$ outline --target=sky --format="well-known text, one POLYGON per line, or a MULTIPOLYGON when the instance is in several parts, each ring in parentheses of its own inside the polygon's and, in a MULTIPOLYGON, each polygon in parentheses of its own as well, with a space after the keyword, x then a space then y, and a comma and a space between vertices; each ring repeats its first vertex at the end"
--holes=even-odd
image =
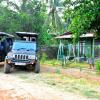
POLYGON ((9 0, 12 1, 19 5, 21 0, 9 0))

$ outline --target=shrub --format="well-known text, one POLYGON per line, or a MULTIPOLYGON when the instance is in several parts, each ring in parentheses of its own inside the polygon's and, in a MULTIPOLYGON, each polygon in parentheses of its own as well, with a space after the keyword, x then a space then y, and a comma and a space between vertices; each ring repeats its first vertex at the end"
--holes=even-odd
POLYGON ((96 64, 96 70, 100 71, 100 61, 97 61, 96 64))
POLYGON ((47 59, 48 58, 45 52, 44 54, 43 52, 42 56, 41 61, 44 63, 47 59))

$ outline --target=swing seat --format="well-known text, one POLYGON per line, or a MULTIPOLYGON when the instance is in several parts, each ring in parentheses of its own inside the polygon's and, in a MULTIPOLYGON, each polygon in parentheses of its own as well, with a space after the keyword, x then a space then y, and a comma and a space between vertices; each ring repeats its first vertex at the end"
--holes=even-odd
POLYGON ((74 60, 74 57, 72 55, 70 58, 69 56, 69 61, 72 60, 74 60))
POLYGON ((74 57, 72 56, 67 56, 65 59, 69 61, 75 60, 74 59, 74 57))

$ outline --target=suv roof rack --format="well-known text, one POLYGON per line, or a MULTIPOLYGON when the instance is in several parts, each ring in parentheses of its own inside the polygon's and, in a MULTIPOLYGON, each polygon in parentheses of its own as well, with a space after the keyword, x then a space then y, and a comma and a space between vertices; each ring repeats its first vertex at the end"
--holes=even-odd
POLYGON ((13 37, 15 36, 4 32, 0 32, 0 36, 6 36, 13 37))
POLYGON ((29 32, 16 32, 16 34, 20 37, 26 36, 29 37, 37 37, 39 35, 37 33, 29 32))

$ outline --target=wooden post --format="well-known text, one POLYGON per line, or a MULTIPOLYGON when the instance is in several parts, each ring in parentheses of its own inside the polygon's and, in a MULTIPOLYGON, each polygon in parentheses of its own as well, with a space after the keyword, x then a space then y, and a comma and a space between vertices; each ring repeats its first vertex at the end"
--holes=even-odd
POLYGON ((80 50, 80 43, 78 41, 78 56, 79 58, 80 50))
POLYGON ((60 54, 61 56, 61 48, 60 50, 61 43, 61 39, 60 42, 58 50, 57 59, 58 61, 59 59, 60 54))
POLYGON ((70 45, 68 41, 68 55, 66 56, 69 56, 70 50, 69 49, 69 45, 70 45))
POLYGON ((94 61, 94 53, 95 43, 95 39, 93 37, 92 49, 92 57, 94 61))
POLYGON ((70 57, 71 48, 71 44, 69 44, 68 48, 69 46, 69 55, 68 56, 70 57))
POLYGON ((80 42, 78 42, 78 60, 79 62, 80 52, 80 42))

